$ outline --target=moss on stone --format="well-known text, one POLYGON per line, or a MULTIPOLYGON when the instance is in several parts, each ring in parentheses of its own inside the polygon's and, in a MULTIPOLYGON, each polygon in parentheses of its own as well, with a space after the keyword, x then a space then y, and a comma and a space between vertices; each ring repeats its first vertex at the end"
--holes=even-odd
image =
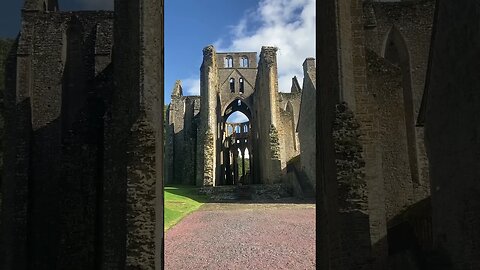
POLYGON ((271 151, 272 159, 280 159, 280 147, 278 131, 277 130, 273 124, 272 125, 271 123, 269 132, 270 136, 270 147, 271 151))
POLYGON ((340 209, 347 211, 350 209, 366 209, 367 198, 366 189, 366 185, 364 169, 365 165, 362 155, 363 150, 359 140, 360 136, 359 129, 360 126, 346 103, 341 103, 336 105, 335 110, 336 116, 333 127, 333 134, 335 145, 335 149, 337 173, 337 178, 340 198, 339 203, 340 209))

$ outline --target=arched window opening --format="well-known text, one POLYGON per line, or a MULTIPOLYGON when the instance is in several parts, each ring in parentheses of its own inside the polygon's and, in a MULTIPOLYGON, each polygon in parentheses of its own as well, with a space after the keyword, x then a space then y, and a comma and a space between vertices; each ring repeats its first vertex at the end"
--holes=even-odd
POLYGON ((240 77, 239 82, 240 87, 239 85, 239 91, 240 93, 244 93, 244 80, 245 79, 241 78, 240 77))
POLYGON ((241 100, 237 100, 237 105, 240 106, 241 106, 241 100))
POLYGON ((231 56, 227 56, 226 58, 225 56, 224 65, 227 68, 232 68, 233 66, 233 58, 231 56))
POLYGON ((242 56, 241 59, 240 63, 240 67, 244 68, 248 68, 249 66, 249 61, 247 56, 242 56))
POLYGON ((244 127, 244 132, 248 132, 248 126, 246 124, 244 127))
POLYGON ((236 79, 232 78, 230 80, 230 90, 233 94, 235 91, 235 80, 236 79))

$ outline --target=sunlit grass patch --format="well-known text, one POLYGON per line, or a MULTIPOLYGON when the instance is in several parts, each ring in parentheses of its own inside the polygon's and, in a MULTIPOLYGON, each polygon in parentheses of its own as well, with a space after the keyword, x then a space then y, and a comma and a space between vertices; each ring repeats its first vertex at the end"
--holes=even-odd
POLYGON ((194 211, 198 209, 204 203, 205 197, 197 194, 197 188, 190 186, 169 186, 164 188, 164 231, 166 231, 180 221, 184 217, 194 211))

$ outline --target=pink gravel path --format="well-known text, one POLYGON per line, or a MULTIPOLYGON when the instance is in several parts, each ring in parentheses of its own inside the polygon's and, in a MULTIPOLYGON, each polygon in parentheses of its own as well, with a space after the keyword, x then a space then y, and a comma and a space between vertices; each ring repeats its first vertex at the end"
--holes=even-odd
POLYGON ((199 269, 315 269, 315 205, 306 204, 206 204, 200 210, 189 215, 165 234, 165 270, 199 269))

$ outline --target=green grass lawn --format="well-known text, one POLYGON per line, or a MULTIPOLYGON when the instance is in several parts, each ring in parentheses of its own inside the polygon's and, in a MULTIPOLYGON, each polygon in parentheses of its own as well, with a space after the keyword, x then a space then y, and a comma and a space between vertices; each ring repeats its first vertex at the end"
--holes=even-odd
POLYGON ((205 201, 205 196, 199 195, 197 193, 198 188, 190 186, 166 186, 164 189, 164 198, 165 202, 164 215, 164 231, 166 231, 181 220, 184 217, 190 213, 198 209, 205 201))

